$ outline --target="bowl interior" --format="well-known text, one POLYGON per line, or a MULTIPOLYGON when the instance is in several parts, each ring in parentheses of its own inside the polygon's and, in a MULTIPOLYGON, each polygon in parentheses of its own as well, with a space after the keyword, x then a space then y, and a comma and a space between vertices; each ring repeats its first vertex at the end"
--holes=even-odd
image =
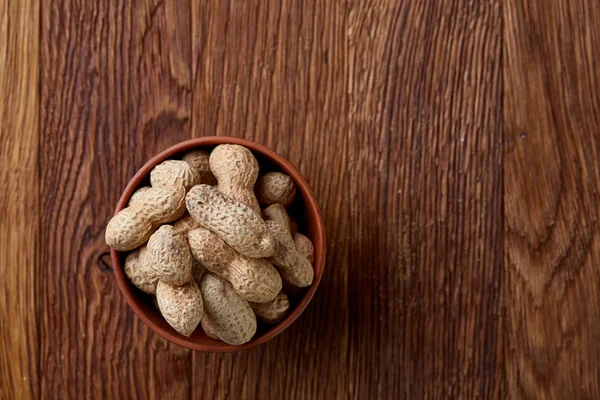
POLYGON ((288 210, 289 214, 297 222, 300 232, 309 237, 315 246, 314 280, 311 286, 304 289, 298 297, 290 296, 290 313, 279 324, 267 324, 259 321, 257 332, 251 341, 239 346, 234 346, 209 338, 199 328, 189 337, 184 337, 171 328, 153 305, 151 296, 142 292, 130 283, 123 271, 124 262, 128 252, 119 252, 111 248, 111 256, 115 275, 122 294, 135 313, 153 330, 165 338, 177 344, 194 350, 223 352, 224 351, 236 351, 249 348, 265 342, 280 333, 292 323, 306 307, 312 298, 321 279, 325 262, 325 232, 321 212, 315 197, 307 182, 291 164, 271 150, 261 145, 242 139, 226 137, 204 137, 180 143, 160 153, 145 164, 129 182, 118 203, 115 213, 123 209, 134 191, 141 186, 149 185, 149 173, 154 166, 167 159, 179 159, 184 152, 198 149, 210 151, 219 144, 225 143, 240 144, 250 149, 258 160, 262 173, 273 171, 280 171, 289 175, 295 182, 298 190, 294 201, 288 210))

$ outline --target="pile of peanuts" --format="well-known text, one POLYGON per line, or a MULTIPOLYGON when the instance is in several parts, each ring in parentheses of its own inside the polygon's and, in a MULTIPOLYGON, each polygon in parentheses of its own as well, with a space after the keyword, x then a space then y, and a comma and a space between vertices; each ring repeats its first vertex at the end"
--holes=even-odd
POLYGON ((269 172, 259 176, 259 164, 250 150, 240 145, 224 144, 209 152, 197 150, 184 154, 181 160, 166 160, 151 170, 150 185, 137 190, 130 199, 127 207, 116 214, 108 223, 105 238, 108 245, 119 251, 128 252, 123 270, 131 283, 144 292, 155 296, 155 304, 169 325, 182 335, 190 336, 200 325, 206 335, 233 345, 240 345, 251 340, 257 329, 257 319, 271 324, 281 321, 290 310, 289 295, 299 294, 301 289, 312 284, 314 273, 313 268, 314 248, 309 238, 297 231, 297 224, 289 218, 286 209, 295 198, 296 188, 292 178, 280 172, 269 172))

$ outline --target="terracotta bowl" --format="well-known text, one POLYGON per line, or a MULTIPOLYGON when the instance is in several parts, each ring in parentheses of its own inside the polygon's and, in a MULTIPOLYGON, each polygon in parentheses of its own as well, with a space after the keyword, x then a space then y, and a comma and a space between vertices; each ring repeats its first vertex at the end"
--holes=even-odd
POLYGON ((133 192, 138 188, 149 184, 149 174, 153 167, 165 160, 172 158, 177 159, 182 153, 196 149, 212 150, 215 146, 225 143, 238 144, 249 148, 257 158, 261 168, 261 173, 271 171, 280 171, 289 175, 295 182, 298 188, 296 198, 288 210, 290 214, 298 223, 300 232, 308 236, 314 244, 315 249, 314 272, 314 280, 311 286, 307 288, 297 297, 290 297, 291 310, 287 317, 277 324, 271 325, 259 322, 257 333, 251 341, 242 345, 234 346, 209 338, 199 328, 189 337, 182 336, 169 326, 153 305, 151 296, 140 291, 130 283, 123 271, 124 261, 128 253, 117 251, 111 248, 111 257, 114 271, 119 288, 128 304, 147 326, 166 339, 181 346, 194 350, 214 352, 226 352, 247 349, 266 342, 280 333, 294 322, 307 306, 313 297, 321 279, 325 265, 326 247, 325 229, 320 208, 312 191, 303 176, 285 159, 268 148, 246 140, 236 138, 219 136, 220 137, 205 137, 189 140, 170 147, 147 162, 128 183, 118 202, 115 213, 124 208, 133 192))

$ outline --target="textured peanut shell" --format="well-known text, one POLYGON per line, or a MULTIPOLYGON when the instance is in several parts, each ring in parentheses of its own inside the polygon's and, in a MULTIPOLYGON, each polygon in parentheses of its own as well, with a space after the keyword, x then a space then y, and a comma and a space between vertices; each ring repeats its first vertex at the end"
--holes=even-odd
POLYGON ((204 302, 205 312, 208 316, 214 333, 222 340, 227 343, 233 345, 239 345, 250 341, 256 332, 257 324, 256 317, 249 303, 240 296, 229 282, 211 273, 206 273, 202 279, 201 286, 201 291, 204 302))
POLYGON ((267 303, 250 303, 250 304, 258 319, 268 323, 276 323, 282 320, 286 316, 289 311, 290 305, 288 297, 285 293, 281 292, 275 299, 267 303))
POLYGON ((307 287, 312 283, 314 276, 314 272, 312 266, 308 260, 304 255, 300 255, 290 232, 282 225, 269 219, 266 223, 272 235, 275 242, 275 251, 272 257, 268 258, 270 262, 277 266, 281 274, 282 278, 291 284, 298 287, 307 287))
POLYGON ((274 249, 274 243, 270 233, 261 217, 246 206, 231 199, 212 186, 206 185, 199 185, 192 188, 186 196, 186 201, 188 212, 198 223, 216 233, 228 244, 241 254, 253 258, 262 258, 272 256, 274 249))
POLYGON ((167 160, 154 167, 150 174, 150 180, 152 187, 166 187, 183 185, 182 186, 187 190, 200 183, 200 176, 194 168, 188 163, 182 160, 167 160))
POLYGON ((285 208, 282 204, 277 203, 271 205, 267 207, 262 211, 262 215, 264 220, 272 220, 284 226, 287 230, 291 230, 290 219, 288 214, 285 208))
POLYGON ((273 300, 282 288, 282 280, 277 270, 268 261, 261 259, 253 259, 242 256, 221 239, 218 235, 204 228, 200 228, 188 232, 188 241, 193 257, 198 260, 210 271, 229 281, 237 292, 246 300, 259 303, 264 303, 273 300))
POLYGON ((188 244, 184 235, 176 233, 173 227, 169 225, 163 225, 152 235, 148 241, 147 250, 147 259, 158 278, 166 283, 173 285, 183 285, 192 280, 192 259, 188 244))
POLYGON ((199 183, 212 185, 216 185, 217 183, 216 179, 213 174, 210 168, 209 158, 210 156, 208 152, 201 150, 195 150, 186 153, 182 158, 182 160, 188 163, 196 172, 200 178, 199 183))
POLYGON ((156 292, 156 297, 159 309, 166 321, 179 333, 184 336, 189 337, 197 327, 204 314, 203 300, 197 284, 193 281, 181 286, 174 286, 159 280, 156 292))
POLYGON ((221 192, 236 201, 244 204, 258 214, 260 214, 260 208, 254 193, 254 186, 258 177, 259 167, 258 163, 252 152, 243 146, 230 144, 224 144, 216 147, 210 155, 210 167, 218 182, 218 187, 221 192))
POLYGON ((105 234, 105 240, 108 245, 119 251, 127 251, 135 249, 147 241, 155 228, 152 222, 139 207, 126 207, 111 218, 107 226, 105 234))
POLYGON ((141 201, 142 203, 144 197, 144 193, 152 187, 149 186, 143 186, 135 191, 131 196, 128 202, 128 206, 132 206, 137 204, 139 205, 141 201))
POLYGON ((212 321, 211 321, 209 316, 205 314, 202 319, 201 322, 201 326, 206 335, 211 338, 218 340, 220 340, 220 339, 216 333, 215 329, 214 329, 212 321))
POLYGON ((255 190, 256 198, 262 206, 267 206, 272 204, 279 203, 286 207, 288 207, 293 201, 296 194, 296 186, 290 176, 280 172, 269 172, 259 178, 255 186, 255 190))
POLYGON ((162 224, 168 223, 178 219, 185 213, 185 190, 183 186, 179 185, 178 186, 160 187, 153 187, 143 193, 143 202, 136 205, 145 216, 145 218, 151 221, 157 227, 162 224))
POLYGON ((194 258, 192 258, 192 275, 194 280, 199 284, 201 281, 202 277, 206 271, 206 269, 202 264, 202 263, 194 258))
POLYGON ((310 239, 306 236, 300 233, 294 233, 293 238, 299 253, 305 256, 312 265, 314 261, 314 247, 310 239))
POLYGON ((180 233, 185 235, 188 232, 201 226, 198 222, 193 219, 189 213, 185 213, 181 218, 174 222, 173 226, 176 232, 180 233))
POLYGON ((126 259, 124 267, 124 272, 132 284, 144 292, 150 294, 155 294, 158 281, 158 278, 153 270, 147 261, 147 247, 144 245, 129 254, 126 259))

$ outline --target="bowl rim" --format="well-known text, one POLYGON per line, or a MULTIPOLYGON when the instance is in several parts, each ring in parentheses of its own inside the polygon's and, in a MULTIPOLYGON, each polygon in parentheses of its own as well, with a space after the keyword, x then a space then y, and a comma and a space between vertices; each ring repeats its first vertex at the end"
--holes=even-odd
POLYGON ((259 337, 241 345, 230 345, 223 342, 217 342, 205 344, 199 343, 177 333, 170 327, 166 329, 157 325, 147 316, 138 304, 138 298, 132 285, 125 276, 120 257, 121 252, 110 247, 111 260, 116 280, 121 293, 132 310, 150 329, 162 337, 178 345, 192 350, 208 352, 228 352, 244 350, 263 344, 278 335, 291 325, 306 308, 312 299, 320 283, 324 271, 326 255, 326 238, 323 214, 315 196, 307 181, 297 169, 288 161, 274 151, 263 145, 244 139, 226 136, 205 136, 184 141, 176 144, 160 152, 145 163, 129 181, 122 193, 115 209, 114 214, 125 208, 130 197, 157 164, 179 153, 194 150, 200 150, 221 144, 236 144, 244 146, 275 163, 281 171, 287 174, 292 178, 303 198, 305 208, 311 209, 317 217, 317 223, 314 232, 315 257, 313 267, 315 272, 313 282, 304 293, 295 307, 283 320, 273 326, 259 337))

